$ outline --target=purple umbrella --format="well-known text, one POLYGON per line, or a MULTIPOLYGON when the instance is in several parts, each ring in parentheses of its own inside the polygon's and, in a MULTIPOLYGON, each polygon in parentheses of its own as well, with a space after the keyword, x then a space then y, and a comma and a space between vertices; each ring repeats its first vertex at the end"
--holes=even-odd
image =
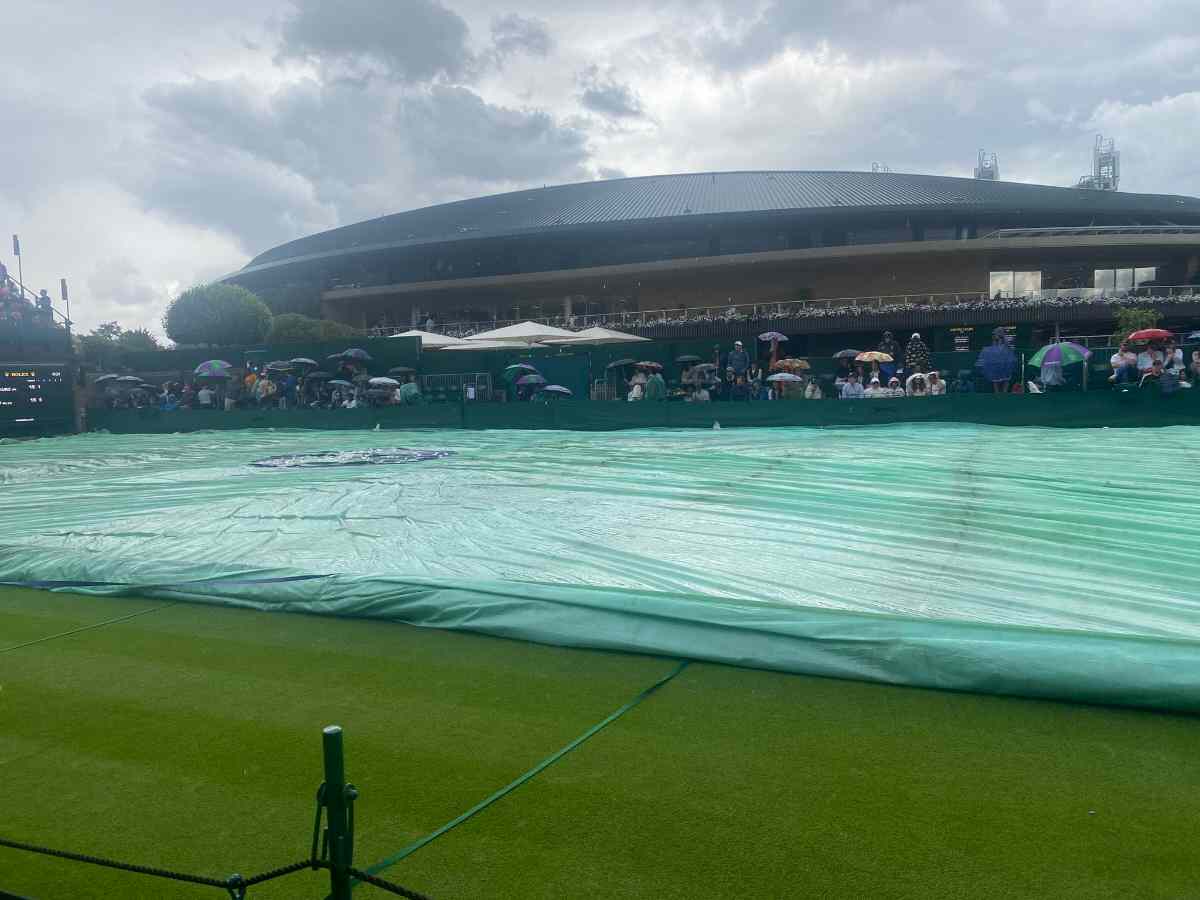
POLYGON ((1085 360, 1091 356, 1091 351, 1079 344, 1072 342, 1060 342, 1045 346, 1030 359, 1029 366, 1039 366, 1047 363, 1065 365, 1085 360))
POLYGON ((218 359, 212 359, 201 363, 194 369, 194 376, 202 377, 228 378, 231 374, 232 365, 228 362, 218 359))
POLYGON ((547 380, 539 374, 529 374, 518 379, 516 383, 523 386, 534 385, 545 385, 547 380))

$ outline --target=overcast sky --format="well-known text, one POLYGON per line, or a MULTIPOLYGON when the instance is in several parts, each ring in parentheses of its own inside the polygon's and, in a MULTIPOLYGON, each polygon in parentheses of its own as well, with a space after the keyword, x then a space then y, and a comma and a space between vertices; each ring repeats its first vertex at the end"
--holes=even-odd
MULTIPOLYGON (((794 2, 673 2, 506 0, 213 0, 188 4, 143 0, 33 0, 6 4, 0 104, 0 228, 21 234, 26 280, 35 289, 69 278, 75 317, 85 329, 109 319, 157 330, 167 300, 190 285, 237 269, 256 253, 292 237, 386 213, 521 187, 616 176, 752 168, 868 169, 877 160, 894 170, 970 176, 980 146, 998 152, 1003 179, 1069 185, 1088 170, 1095 132, 1115 137, 1122 154, 1123 190, 1200 194, 1200 24, 1195 0, 979 0, 794 2)), ((16 269, 5 239, 0 259, 16 269)))

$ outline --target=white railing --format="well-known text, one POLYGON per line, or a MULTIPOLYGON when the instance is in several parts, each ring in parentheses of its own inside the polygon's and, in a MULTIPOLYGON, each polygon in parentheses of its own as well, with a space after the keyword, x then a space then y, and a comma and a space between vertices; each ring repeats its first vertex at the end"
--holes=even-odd
MULTIPOLYGON (((665 324, 682 324, 809 317, 880 312, 898 312, 929 308, 990 309, 1002 310, 1041 305, 1066 305, 1101 302, 1123 305, 1149 300, 1159 303, 1183 302, 1200 297, 1200 286, 1145 286, 1120 290, 1092 288, 1057 289, 1019 295, 1004 293, 990 296, 985 292, 919 293, 786 301, 764 301, 716 306, 531 318, 498 319, 435 324, 433 331, 457 337, 467 337, 485 331, 526 321, 573 329, 601 326, 629 330, 665 324)), ((370 330, 373 335, 384 336, 408 330, 409 326, 382 326, 370 330)))

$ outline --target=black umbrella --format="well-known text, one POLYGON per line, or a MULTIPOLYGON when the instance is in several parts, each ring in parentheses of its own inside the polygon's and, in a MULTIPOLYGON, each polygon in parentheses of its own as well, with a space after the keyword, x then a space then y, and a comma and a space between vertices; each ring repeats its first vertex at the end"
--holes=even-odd
POLYGON ((861 351, 850 349, 846 349, 838 352, 833 355, 833 359, 852 358, 857 357, 861 351))
POLYGON ((342 358, 351 359, 362 362, 368 362, 373 360, 370 354, 365 350, 357 348, 352 348, 345 351, 341 354, 342 358))
POLYGON ((605 368, 609 370, 616 368, 633 365, 635 365, 637 361, 631 358, 624 358, 611 362, 605 368))

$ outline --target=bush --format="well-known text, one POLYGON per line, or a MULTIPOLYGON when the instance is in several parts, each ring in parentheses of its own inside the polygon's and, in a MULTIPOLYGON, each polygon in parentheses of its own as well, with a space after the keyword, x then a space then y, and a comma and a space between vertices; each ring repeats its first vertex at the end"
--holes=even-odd
POLYGON ((307 343, 321 340, 321 321, 307 316, 294 313, 285 313, 274 316, 268 338, 269 343, 307 343))
POLYGON ((268 339, 270 343, 306 343, 332 340, 357 336, 357 330, 337 322, 322 320, 295 313, 286 313, 274 316, 268 339))
POLYGON ((261 343, 271 329, 272 317, 270 310, 255 294, 237 285, 216 283, 199 285, 184 292, 169 304, 163 320, 164 328, 171 339, 182 345, 247 345, 261 343))
POLYGON ((1138 330, 1156 327, 1160 318, 1160 314, 1157 310, 1146 308, 1131 307, 1118 310, 1116 329, 1111 338, 1112 345, 1117 346, 1121 342, 1127 339, 1128 335, 1138 330))

